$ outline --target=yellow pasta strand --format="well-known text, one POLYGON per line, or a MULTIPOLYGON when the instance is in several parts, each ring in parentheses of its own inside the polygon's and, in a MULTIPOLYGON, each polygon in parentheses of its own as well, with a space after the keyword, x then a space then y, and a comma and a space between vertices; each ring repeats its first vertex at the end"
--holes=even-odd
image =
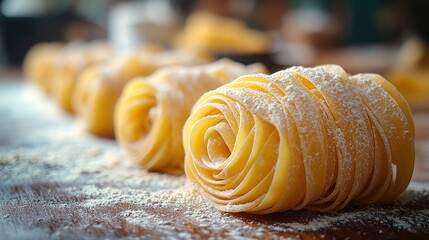
MULTIPOLYGON (((183 172, 184 155, 182 141, 182 127, 188 116, 195 101, 203 94, 233 80, 237 77, 246 74, 258 72, 266 72, 265 68, 258 64, 246 66, 224 59, 208 65, 193 67, 179 67, 163 68, 147 78, 138 78, 127 84, 116 107, 115 118, 115 127, 116 137, 130 160, 149 170, 174 173, 179 173, 183 172)), ((214 148, 209 151, 209 154, 218 155, 224 154, 214 148)))
POLYGON ((393 201, 405 190, 412 176, 414 160, 414 124, 408 104, 394 87, 381 76, 374 74, 362 74, 350 76, 338 65, 326 65, 313 68, 293 67, 270 75, 260 74, 243 76, 202 96, 195 105, 183 128, 183 141, 185 152, 185 173, 200 192, 208 198, 220 210, 230 212, 249 212, 261 214, 304 208, 322 211, 329 211, 341 209, 352 201, 369 204, 378 201, 393 201))

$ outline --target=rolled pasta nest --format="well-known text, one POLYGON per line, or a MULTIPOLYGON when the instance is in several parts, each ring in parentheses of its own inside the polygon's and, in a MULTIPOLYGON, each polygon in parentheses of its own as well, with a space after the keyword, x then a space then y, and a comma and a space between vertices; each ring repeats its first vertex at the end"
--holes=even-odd
POLYGON ((377 74, 361 74, 350 76, 338 65, 326 65, 313 68, 293 67, 270 75, 260 74, 243 76, 230 83, 203 95, 195 105, 183 129, 183 140, 185 152, 185 170, 188 177, 198 190, 220 210, 230 212, 249 212, 261 214, 306 208, 321 211, 339 210, 351 201, 367 204, 379 201, 391 202, 405 190, 412 176, 414 161, 414 125, 408 104, 393 86, 377 74))
POLYGON ((149 77, 136 79, 127 84, 117 104, 115 112, 115 134, 120 144, 123 148, 128 158, 139 165, 149 170, 173 173, 183 173, 184 155, 182 141, 182 128, 191 111, 193 105, 201 95, 222 85, 229 82, 242 75, 259 72, 266 72, 265 66, 258 64, 247 66, 224 59, 208 65, 193 67, 174 67, 161 69, 149 77))

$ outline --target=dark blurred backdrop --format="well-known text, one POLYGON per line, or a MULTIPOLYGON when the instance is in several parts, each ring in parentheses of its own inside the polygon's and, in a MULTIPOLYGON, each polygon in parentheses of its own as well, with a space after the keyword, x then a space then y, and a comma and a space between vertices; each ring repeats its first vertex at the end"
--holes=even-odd
POLYGON ((236 0, 149 0, 131 1, 109 0, 0 0, 0 66, 20 66, 25 54, 32 45, 39 42, 56 41, 88 40, 102 38, 110 38, 118 34, 117 29, 110 26, 116 21, 122 21, 127 15, 112 15, 113 9, 121 3, 145 4, 146 11, 134 12, 135 17, 150 15, 154 11, 160 18, 171 19, 172 12, 183 19, 195 9, 210 11, 221 15, 239 18, 245 21, 250 26, 276 33, 280 40, 309 44, 319 48, 331 49, 349 46, 398 43, 407 36, 413 34, 429 42, 429 11, 429 0, 344 0, 236 0), (159 4, 169 7, 169 11, 158 11, 159 4))

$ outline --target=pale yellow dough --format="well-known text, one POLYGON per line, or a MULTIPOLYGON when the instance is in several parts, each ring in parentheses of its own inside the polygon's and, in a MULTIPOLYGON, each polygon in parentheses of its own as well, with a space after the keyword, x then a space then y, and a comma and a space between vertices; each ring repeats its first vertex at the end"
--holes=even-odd
POLYGON ((423 40, 413 37, 411 37, 404 42, 399 50, 395 65, 387 74, 387 78, 401 93, 414 109, 429 109, 429 49, 423 40))
POLYGON ((196 12, 188 17, 184 29, 175 37, 174 42, 175 46, 179 48, 187 48, 200 50, 215 53, 219 53, 226 52, 231 53, 250 54, 265 53, 270 51, 271 47, 270 41, 266 34, 261 31, 248 28, 243 21, 237 19, 218 16, 205 12, 196 12))
POLYGON ((323 211, 339 210, 352 201, 368 204, 378 201, 393 201, 405 190, 412 176, 414 161, 414 125, 408 104, 395 88, 381 76, 374 74, 362 74, 350 76, 340 67, 335 65, 326 65, 313 68, 294 67, 269 75, 260 74, 244 76, 202 96, 195 105, 183 129, 183 141, 185 152, 185 172, 198 190, 220 210, 230 212, 249 212, 261 214, 304 208, 323 211))
POLYGON ((147 78, 138 78, 127 84, 116 107, 115 118, 115 125, 116 137, 123 148, 128 158, 139 165, 149 170, 173 173, 179 173, 183 172, 184 155, 182 141, 182 127, 188 116, 194 103, 202 94, 229 82, 241 75, 267 71, 263 65, 257 64, 247 66, 224 59, 207 65, 194 67, 175 67, 162 69, 147 78))
POLYGON ((85 69, 78 79, 76 87, 73 96, 73 108, 77 116, 87 131, 93 134, 104 137, 114 137, 113 118, 115 105, 124 85, 133 78, 141 76, 146 76, 152 73, 159 68, 163 67, 181 65, 199 65, 208 62, 212 58, 197 53, 184 51, 160 51, 150 48, 131 54, 121 56, 104 64, 101 64, 85 69))
POLYGON ((422 108, 429 109, 429 67, 417 67, 410 69, 397 69, 388 73, 388 78, 393 85, 400 91, 410 104, 416 108, 422 108))

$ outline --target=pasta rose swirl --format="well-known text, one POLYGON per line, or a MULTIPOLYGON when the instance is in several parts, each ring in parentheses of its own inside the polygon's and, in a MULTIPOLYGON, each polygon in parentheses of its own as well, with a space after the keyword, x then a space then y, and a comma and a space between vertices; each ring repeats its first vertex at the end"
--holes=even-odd
MULTIPOLYGON (((244 94, 236 94, 230 91, 228 93, 247 108, 254 108, 255 112, 260 112, 262 117, 269 116, 266 120, 271 122, 275 122, 278 126, 278 131, 285 132, 292 128, 290 132, 295 131, 300 132, 300 138, 294 141, 303 142, 306 148, 316 148, 311 151, 307 149, 298 149, 303 156, 299 156, 298 153, 293 153, 298 157, 301 162, 305 159, 303 167, 308 171, 312 172, 311 176, 307 175, 307 179, 302 179, 301 182, 307 182, 307 193, 305 201, 308 201, 318 195, 316 191, 322 191, 325 179, 325 175, 326 171, 318 171, 319 168, 325 169, 326 159, 325 154, 327 145, 322 143, 324 140, 322 134, 324 131, 317 108, 311 100, 311 96, 306 93, 302 84, 298 80, 291 75, 284 81, 291 83, 296 81, 297 85, 291 84, 283 92, 279 91, 266 82, 258 82, 261 78, 253 78, 234 82, 237 84, 230 84, 228 88, 243 88, 244 94), (281 101, 285 102, 288 108, 284 109, 288 117, 286 118, 274 115, 274 109, 282 109, 281 101), (313 121, 313 125, 321 127, 312 128, 308 128, 304 125, 308 118, 313 121), (296 111, 302 107, 310 108, 308 112, 298 115, 296 111), (322 161, 313 160, 316 156, 310 153, 315 153, 325 159, 322 161), (253 88, 259 88, 263 95, 254 92, 253 88), (273 96, 263 94, 271 91, 275 93, 273 96), (274 105, 264 99, 271 99, 274 105), (285 126, 281 123, 291 122, 285 126), (250 102, 248 96, 253 96, 250 102), (264 114, 263 109, 269 109, 264 114), (294 94, 294 92, 299 92, 302 94, 294 94), (257 108, 251 107, 256 105, 257 108)), ((280 185, 286 181, 277 181, 272 184, 266 197, 261 202, 257 208, 262 210, 277 201, 281 192, 283 192, 278 190, 285 187, 280 185)), ((283 171, 279 171, 280 167, 277 167, 273 173, 276 179, 286 177, 283 171)), ((287 141, 290 136, 280 136, 282 142, 284 140, 285 150, 288 145, 287 141)), ((264 162, 263 155, 259 155, 259 161, 264 162)), ((236 160, 234 164, 240 166, 240 160, 236 160)), ((288 149, 288 152, 281 153, 286 155, 294 149, 288 149)), ((252 178, 253 174, 248 174, 245 178, 252 178)), ((258 132, 266 127, 259 128, 255 127, 258 132)), ((241 194, 236 189, 233 194, 241 194)), ((236 146, 236 149, 242 149, 242 146, 236 146)), ((256 140, 263 140, 257 137, 259 136, 255 136, 256 140)), ((281 166, 283 162, 281 160, 278 165, 281 166)))
POLYGON ((414 126, 408 105, 392 86, 378 75, 367 74, 350 76, 340 67, 335 65, 326 65, 313 68, 294 67, 269 75, 262 74, 242 76, 230 83, 204 94, 197 102, 183 129, 183 141, 185 152, 185 173, 198 190, 220 210, 231 212, 249 212, 261 214, 303 208, 325 211, 341 209, 351 201, 370 203, 377 201, 392 201, 405 189, 411 179, 414 157, 414 126))
POLYGON ((147 78, 138 78, 127 84, 117 105, 115 116, 115 129, 116 135, 128 158, 139 165, 150 170, 174 173, 183 173, 183 162, 184 154, 182 140, 182 127, 188 116, 194 103, 202 94, 231 81, 237 77, 245 74, 266 71, 264 67, 260 65, 245 66, 228 60, 220 60, 215 63, 197 67, 173 67, 161 69, 147 78))

